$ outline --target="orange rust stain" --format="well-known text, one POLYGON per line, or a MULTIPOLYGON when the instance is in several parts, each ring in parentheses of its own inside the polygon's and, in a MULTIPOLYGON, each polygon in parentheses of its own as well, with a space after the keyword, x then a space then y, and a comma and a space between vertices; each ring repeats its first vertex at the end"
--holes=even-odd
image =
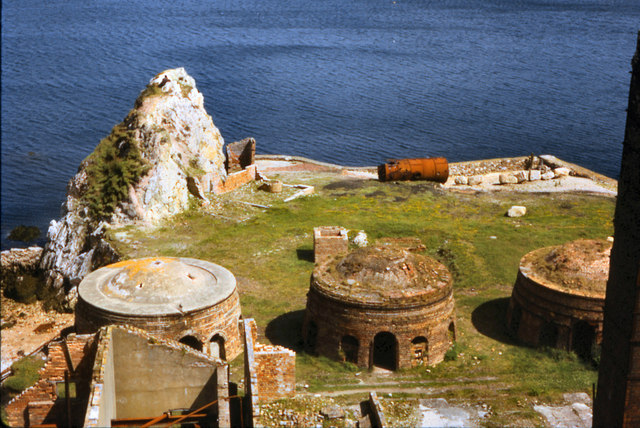
POLYGON ((127 273, 130 278, 141 272, 148 272, 156 270, 160 270, 151 264, 155 262, 160 261, 166 263, 171 263, 177 261, 173 258, 165 257, 153 257, 151 258, 140 259, 132 260, 128 260, 115 263, 108 266, 110 268, 121 268, 127 273))

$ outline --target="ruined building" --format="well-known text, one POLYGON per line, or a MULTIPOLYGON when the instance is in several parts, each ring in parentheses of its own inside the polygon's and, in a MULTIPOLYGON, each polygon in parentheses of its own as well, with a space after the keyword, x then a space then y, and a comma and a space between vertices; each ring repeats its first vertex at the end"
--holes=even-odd
POLYGON ((35 426, 39 425, 64 426, 142 426, 146 424, 195 423, 200 425, 226 427, 231 425, 228 364, 175 341, 159 339, 144 331, 127 326, 102 327, 96 334, 71 335, 49 345, 48 357, 38 382, 10 401, 6 408, 8 423, 12 426, 35 426))
POLYGON ((615 239, 611 253, 611 263, 606 295, 604 325, 601 359, 599 370, 597 393, 594 402, 593 426, 598 427, 610 427, 614 426, 635 427, 640 426, 640 161, 640 33, 639 31, 636 52, 633 58, 626 126, 614 223, 615 239))
POLYGON ((93 333, 103 326, 114 324, 138 327, 162 338, 177 340, 198 350, 223 359, 232 359, 241 352, 242 344, 238 327, 240 315, 240 303, 235 278, 227 269, 213 263, 200 260, 184 258, 154 257, 120 262, 103 267, 86 276, 80 285, 75 324, 78 333, 93 333))
POLYGON ((593 346, 601 343, 606 280, 609 270, 609 258, 611 245, 608 241, 592 240, 579 240, 567 244, 537 249, 525 255, 521 260, 517 279, 513 289, 507 316, 507 323, 513 334, 521 341, 534 346, 549 346, 573 351, 584 357, 591 356, 593 346))
MULTIPOLYGON (((393 370, 424 364, 432 365, 441 362, 455 335, 454 304, 451 275, 445 266, 434 260, 395 245, 383 245, 369 248, 360 248, 348 253, 316 255, 316 263, 311 279, 303 330, 304 342, 310 351, 335 359, 350 362, 361 367, 377 366, 393 370)), ((337 228, 328 228, 328 232, 316 231, 316 239, 336 239, 337 228)), ((331 248, 317 241, 314 245, 317 250, 331 248)), ((347 248, 336 244, 334 248, 347 248)))

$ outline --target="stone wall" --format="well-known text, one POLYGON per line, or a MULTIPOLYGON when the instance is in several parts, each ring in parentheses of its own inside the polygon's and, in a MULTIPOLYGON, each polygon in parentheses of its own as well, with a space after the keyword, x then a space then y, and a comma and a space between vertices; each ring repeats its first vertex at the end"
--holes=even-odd
POLYGON ((227 299, 211 307, 182 314, 175 314, 160 316, 137 316, 133 314, 128 315, 111 312, 90 305, 79 297, 76 309, 76 330, 81 333, 90 333, 95 332, 101 327, 113 324, 120 325, 130 325, 142 329, 166 339, 179 340, 187 336, 193 336, 201 343, 203 352, 207 352, 210 341, 214 336, 218 335, 224 339, 224 351, 226 359, 233 359, 241 352, 242 348, 238 326, 238 320, 240 316, 239 296, 236 289, 227 299))

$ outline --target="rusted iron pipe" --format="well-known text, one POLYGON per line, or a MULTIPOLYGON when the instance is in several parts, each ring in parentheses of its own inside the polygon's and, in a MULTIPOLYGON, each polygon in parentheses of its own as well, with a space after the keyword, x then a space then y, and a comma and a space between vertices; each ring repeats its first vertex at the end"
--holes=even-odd
POLYGON ((442 183, 446 182, 449 174, 448 163, 446 158, 440 157, 436 158, 398 159, 390 160, 384 164, 378 166, 379 181, 412 180, 425 180, 434 181, 442 183))

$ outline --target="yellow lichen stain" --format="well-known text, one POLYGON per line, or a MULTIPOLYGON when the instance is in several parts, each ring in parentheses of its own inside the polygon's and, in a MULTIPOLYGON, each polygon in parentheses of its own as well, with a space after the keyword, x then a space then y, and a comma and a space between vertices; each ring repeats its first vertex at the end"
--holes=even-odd
POLYGON ((131 278, 140 273, 145 273, 155 271, 164 270, 165 266, 165 263, 172 263, 176 262, 176 259, 168 257, 154 257, 150 258, 127 260, 115 263, 108 266, 110 268, 120 268, 131 278), (151 265, 158 260, 164 263, 159 267, 151 265))

